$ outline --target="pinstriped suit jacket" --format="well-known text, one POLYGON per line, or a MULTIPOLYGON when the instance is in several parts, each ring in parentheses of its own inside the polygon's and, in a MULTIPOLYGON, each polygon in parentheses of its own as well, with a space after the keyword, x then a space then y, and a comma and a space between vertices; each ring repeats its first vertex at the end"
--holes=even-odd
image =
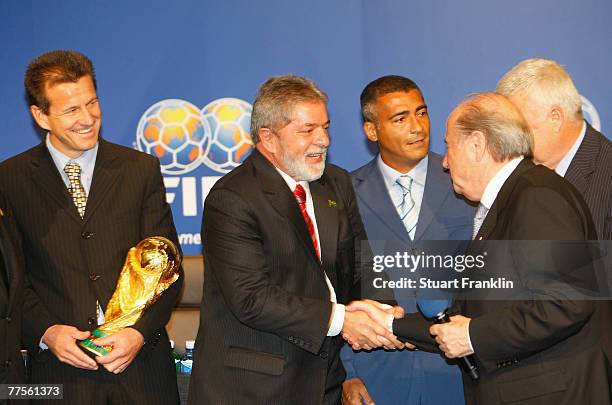
POLYGON ((18 243, 18 237, 12 216, 4 197, 0 194, 0 271, 5 272, 0 277, 0 383, 20 383, 25 382, 25 371, 20 352, 21 346, 21 329, 24 281, 23 266, 23 259, 21 248, 18 243))
POLYGON ((593 128, 587 123, 586 134, 564 177, 577 188, 583 196, 591 212, 599 240, 612 240, 612 142, 593 128))
MULTIPOLYGON (((41 367, 53 357, 49 350, 39 352, 39 342, 46 329, 55 324, 73 325, 82 331, 96 328, 96 301, 105 309, 114 289, 128 249, 147 236, 162 235, 178 243, 170 209, 165 200, 165 191, 157 159, 143 153, 101 140, 97 156, 91 188, 84 218, 80 217, 44 143, 0 164, 0 187, 11 205, 23 242, 29 286, 26 291, 24 310, 24 342, 34 359, 32 366, 32 378, 45 382, 75 373, 88 373, 77 369, 66 371, 66 367, 41 367)), ((121 376, 122 383, 136 393, 143 377, 135 374, 149 375, 148 379, 159 387, 148 395, 174 402, 176 395, 176 381, 170 359, 169 342, 164 328, 179 293, 182 282, 182 276, 144 315, 134 326, 144 337, 146 343, 135 360, 121 376)))
POLYGON ((242 165, 217 182, 206 199, 202 229, 206 273, 201 310, 200 327, 195 345, 196 356, 190 384, 189 404, 279 404, 337 404, 340 399, 340 386, 345 374, 339 359, 341 337, 326 337, 332 307, 323 272, 327 274, 335 290, 338 302, 346 303, 355 277, 355 262, 362 259, 358 249, 365 236, 348 172, 328 164, 322 178, 310 183, 321 245, 322 263, 318 260, 304 220, 293 195, 276 169, 260 152, 255 149, 242 165))

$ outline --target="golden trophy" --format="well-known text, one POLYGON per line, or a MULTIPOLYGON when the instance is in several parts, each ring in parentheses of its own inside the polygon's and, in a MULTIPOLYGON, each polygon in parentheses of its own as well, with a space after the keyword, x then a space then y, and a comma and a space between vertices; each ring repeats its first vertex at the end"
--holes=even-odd
POLYGON ((182 259, 181 255, 175 244, 164 237, 155 236, 146 238, 130 249, 120 273, 116 288, 109 302, 104 315, 105 323, 94 330, 89 338, 77 342, 81 348, 88 352, 97 356, 104 356, 112 350, 112 346, 100 346, 93 344, 93 340, 115 333, 124 328, 134 325, 142 315, 179 277, 179 269, 182 259))

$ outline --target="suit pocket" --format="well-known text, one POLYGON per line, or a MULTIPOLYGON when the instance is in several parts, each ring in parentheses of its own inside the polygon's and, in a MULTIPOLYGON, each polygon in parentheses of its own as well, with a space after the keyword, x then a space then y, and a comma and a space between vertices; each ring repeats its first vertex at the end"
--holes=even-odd
POLYGON ((282 375, 286 361, 286 357, 284 355, 261 352, 257 352, 246 349, 235 347, 230 347, 225 359, 224 364, 225 366, 247 370, 260 373, 276 376, 282 375))
POLYGON ((567 389, 567 385, 565 375, 559 371, 554 371, 548 373, 532 377, 499 383, 498 387, 500 396, 502 403, 510 403, 529 399, 564 391, 567 389))

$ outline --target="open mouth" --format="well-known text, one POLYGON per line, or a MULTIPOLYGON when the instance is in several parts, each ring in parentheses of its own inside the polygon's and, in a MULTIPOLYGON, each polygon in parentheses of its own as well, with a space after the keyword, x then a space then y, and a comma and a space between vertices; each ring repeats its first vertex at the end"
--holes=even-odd
POLYGON ((411 142, 408 142, 408 145, 413 146, 418 146, 423 144, 424 143, 424 139, 422 138, 411 142))
POLYGON ((326 152, 325 150, 324 152, 308 153, 307 152, 306 157, 317 161, 322 159, 325 158, 326 152))
POLYGON ((77 129, 70 130, 73 132, 79 135, 84 136, 92 135, 94 132, 94 126, 93 126, 85 128, 77 129))

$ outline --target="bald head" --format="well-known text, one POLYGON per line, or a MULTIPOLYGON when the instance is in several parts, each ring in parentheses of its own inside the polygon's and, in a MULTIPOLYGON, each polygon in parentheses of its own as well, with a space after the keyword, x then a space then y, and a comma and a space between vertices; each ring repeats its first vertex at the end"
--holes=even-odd
POLYGON ((531 157, 532 153, 533 138, 529 128, 523 116, 516 106, 505 97, 496 93, 480 93, 470 97, 464 101, 454 110, 449 119, 449 123, 455 125, 459 136, 466 136, 478 131, 482 133, 486 139, 488 152, 496 162, 504 162, 519 156, 531 157))
POLYGON ((504 96, 494 93, 480 93, 472 96, 465 100, 453 111, 448 120, 445 141, 447 145, 447 152, 442 163, 450 172, 454 190, 472 201, 480 201, 486 187, 498 171, 511 159, 522 156, 530 157, 533 140, 528 126, 519 110, 504 96))

